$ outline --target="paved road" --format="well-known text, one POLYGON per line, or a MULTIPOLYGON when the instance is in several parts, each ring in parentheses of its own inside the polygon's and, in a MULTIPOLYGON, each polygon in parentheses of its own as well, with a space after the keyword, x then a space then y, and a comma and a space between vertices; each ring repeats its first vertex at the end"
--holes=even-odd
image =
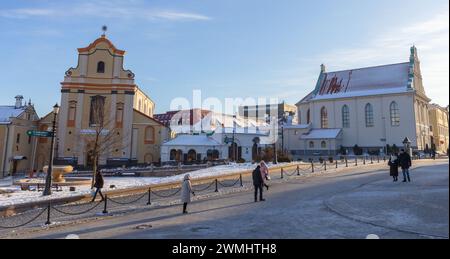
POLYGON ((18 236, 9 236, 13 238, 64 238, 70 234, 75 234, 82 238, 209 238, 245 238, 268 239, 293 238, 365 238, 370 234, 375 234, 382 238, 448 238, 449 210, 449 180, 448 161, 434 165, 429 165, 417 168, 412 171, 412 183, 393 183, 386 171, 330 175, 302 178, 272 185, 271 189, 266 194, 267 202, 254 203, 251 192, 235 193, 194 202, 189 209, 191 213, 185 216, 181 215, 179 206, 169 206, 118 216, 109 217, 99 220, 57 227, 42 231, 22 233, 18 236))

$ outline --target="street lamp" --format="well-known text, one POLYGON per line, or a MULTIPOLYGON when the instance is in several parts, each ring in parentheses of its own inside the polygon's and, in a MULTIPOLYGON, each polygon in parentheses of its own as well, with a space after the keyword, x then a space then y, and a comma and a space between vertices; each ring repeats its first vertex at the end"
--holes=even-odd
POLYGON ((59 108, 60 108, 58 104, 54 104, 56 105, 53 108, 53 116, 54 114, 52 125, 51 145, 50 150, 50 159, 46 177, 45 186, 45 188, 43 194, 44 196, 48 196, 51 195, 51 185, 52 177, 53 163, 54 157, 53 159, 54 153, 54 143, 56 132, 56 122, 57 116, 59 112, 59 108))

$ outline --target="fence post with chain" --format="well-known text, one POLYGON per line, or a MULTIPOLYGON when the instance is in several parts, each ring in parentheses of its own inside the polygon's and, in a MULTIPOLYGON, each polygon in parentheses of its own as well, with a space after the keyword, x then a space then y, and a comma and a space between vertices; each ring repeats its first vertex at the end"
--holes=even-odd
POLYGON ((105 194, 104 203, 104 209, 102 213, 104 214, 108 214, 107 207, 107 203, 108 199, 107 194, 105 194))
POLYGON ((47 219, 45 223, 45 225, 50 225, 51 223, 50 216, 51 218, 51 203, 48 203, 47 212, 47 219))
POLYGON ((151 188, 149 188, 148 193, 148 200, 147 205, 151 205, 151 188))

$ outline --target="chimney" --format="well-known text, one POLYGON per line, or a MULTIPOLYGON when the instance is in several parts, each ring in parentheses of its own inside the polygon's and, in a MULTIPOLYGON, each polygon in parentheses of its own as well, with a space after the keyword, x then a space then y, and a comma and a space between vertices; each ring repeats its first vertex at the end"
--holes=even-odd
POLYGON ((24 97, 22 95, 18 95, 14 98, 16 99, 15 108, 18 109, 22 107, 22 101, 24 97))

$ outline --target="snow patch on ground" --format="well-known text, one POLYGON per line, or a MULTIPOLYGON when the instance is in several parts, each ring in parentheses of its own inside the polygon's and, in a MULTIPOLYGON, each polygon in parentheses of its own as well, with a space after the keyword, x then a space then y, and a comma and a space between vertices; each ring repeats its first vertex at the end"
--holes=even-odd
MULTIPOLYGON (((51 196, 42 196, 42 192, 32 191, 22 191, 19 187, 13 186, 6 187, 0 187, 0 206, 9 206, 29 203, 34 202, 46 201, 54 199, 76 197, 82 195, 89 195, 92 191, 89 186, 76 186, 76 191, 72 192, 69 191, 69 187, 63 187, 63 191, 59 192, 53 191, 51 196), (5 193, 1 191, 5 189, 5 193)), ((159 184, 174 183, 180 182, 184 179, 184 174, 175 176, 165 177, 105 177, 104 191, 107 192, 112 184, 116 187, 112 190, 129 189, 135 187, 139 187, 159 184)), ((214 176, 218 176, 252 170, 257 166, 255 164, 247 163, 242 164, 233 164, 217 166, 194 171, 189 173, 192 179, 195 179, 214 176)), ((274 165, 269 163, 268 167, 274 167, 274 165)), ((280 163, 277 166, 289 165, 280 163)))

